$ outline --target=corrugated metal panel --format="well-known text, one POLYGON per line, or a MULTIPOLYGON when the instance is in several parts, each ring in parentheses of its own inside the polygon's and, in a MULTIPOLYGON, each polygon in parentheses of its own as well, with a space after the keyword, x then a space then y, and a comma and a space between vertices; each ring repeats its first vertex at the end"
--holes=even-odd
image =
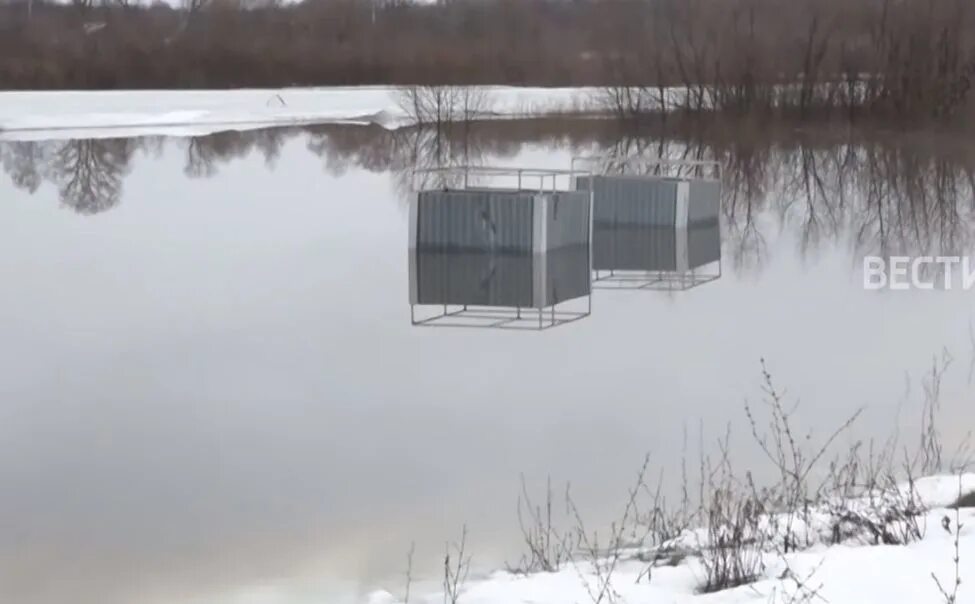
POLYGON ((717 181, 695 180, 689 180, 689 198, 688 223, 718 219, 720 204, 720 185, 717 181))
POLYGON ((719 260, 721 248, 719 224, 717 220, 693 223, 687 228, 688 244, 688 260, 690 268, 696 268, 719 260))
POLYGON ((676 242, 677 230, 671 227, 645 227, 629 225, 617 226, 596 224, 593 230, 593 269, 598 270, 632 270, 655 271, 672 271, 677 269, 677 259, 676 242))
POLYGON ((418 194, 418 208, 416 245, 418 249, 489 250, 511 252, 529 252, 532 248, 532 225, 533 197, 531 193, 482 190, 459 190, 455 191, 425 191, 418 194))
MULTIPOLYGON (((677 188, 677 180, 659 177, 631 176, 593 176, 593 223, 651 226, 670 226, 675 224, 677 188)), ((589 177, 581 177, 576 180, 577 190, 588 189, 589 177)))
POLYGON ((588 243, 584 245, 575 245, 563 247, 549 252, 542 257, 546 267, 545 289, 542 300, 536 301, 536 306, 545 307, 589 295, 591 291, 591 276, 588 243))
POLYGON ((415 245, 416 249, 436 249, 511 252, 532 252, 534 209, 536 203, 545 204, 544 211, 536 215, 546 217, 538 226, 545 230, 544 244, 548 250, 569 245, 589 244, 589 194, 581 192, 536 193, 513 191, 477 189, 454 191, 425 191, 418 194, 415 245))
POLYGON ((541 197, 547 205, 546 219, 547 239, 546 243, 549 250, 567 246, 584 245, 588 246, 590 233, 590 200, 588 192, 558 192, 553 194, 549 193, 541 197))
POLYGON ((437 304, 526 307, 533 306, 533 272, 535 265, 531 254, 503 254, 483 252, 431 251, 414 250, 416 261, 417 299, 418 304, 437 304))
POLYGON ((678 244, 678 238, 686 238, 687 268, 695 268, 720 260, 720 231, 717 221, 707 221, 694 224, 685 229, 661 227, 646 227, 595 225, 593 236, 593 269, 598 270, 626 270, 673 271, 681 269, 678 248, 685 247, 678 244))
POLYGON ((483 252, 436 251, 414 250, 416 289, 416 303, 424 305, 458 305, 504 307, 541 308, 590 294, 590 274, 589 249, 586 245, 564 247, 545 254, 507 254, 483 252), (544 279, 540 293, 534 290, 534 278, 544 279))

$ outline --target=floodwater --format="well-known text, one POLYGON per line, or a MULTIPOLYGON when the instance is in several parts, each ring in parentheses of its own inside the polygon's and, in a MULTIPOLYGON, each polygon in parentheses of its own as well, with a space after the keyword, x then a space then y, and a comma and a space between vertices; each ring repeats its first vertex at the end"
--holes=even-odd
POLYGON ((597 523, 617 512, 644 453, 673 478, 690 435, 704 434, 705 447, 732 425, 734 462, 745 468, 761 462, 744 423, 743 402, 761 400, 761 358, 791 402, 799 398, 799 430, 822 438, 862 406, 866 413, 841 440, 884 438, 900 426, 911 440, 934 359, 951 361, 940 388, 945 443, 956 443, 972 423, 973 291, 864 291, 862 263, 864 255, 962 255, 975 253, 972 189, 975 147, 919 143, 907 137, 773 135, 745 143, 733 136, 691 137, 673 133, 625 138, 596 124, 518 128, 499 124, 462 137, 349 126, 223 134, 197 139, 119 139, 0 143, 0 472, 0 601, 22 604, 264 603, 361 602, 377 587, 399 592, 412 542, 416 573, 432 577, 445 541, 457 538, 466 523, 475 568, 491 570, 520 555, 516 507, 521 473, 531 486, 571 481, 581 509, 597 523), (575 153, 634 153, 716 158, 723 164, 719 277, 688 289, 593 289, 588 316, 546 330, 434 329, 411 323, 408 230, 412 168, 464 163, 566 168, 575 153))

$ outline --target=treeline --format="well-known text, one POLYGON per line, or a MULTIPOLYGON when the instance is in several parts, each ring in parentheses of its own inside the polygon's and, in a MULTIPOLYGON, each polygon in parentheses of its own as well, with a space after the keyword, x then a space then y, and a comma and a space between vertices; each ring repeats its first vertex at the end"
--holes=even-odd
POLYGON ((942 117, 965 107, 975 70, 975 7, 970 0, 457 0, 427 4, 378 0, 312 0, 279 6, 276 0, 184 0, 182 7, 130 5, 128 0, 77 0, 72 4, 52 4, 39 0, 17 0, 0 7, 0 88, 34 89, 271 87, 301 85, 403 84, 436 85, 492 84, 605 87, 607 99, 619 113, 636 114, 652 111, 726 109, 745 112, 760 110, 840 111, 942 117))
POLYGON ((252 6, 233 0, 197 0, 175 9, 160 3, 149 6, 90 5, 88 0, 72 5, 54 5, 36 0, 29 20, 26 0, 0 8, 0 87, 27 89, 58 88, 202 88, 385 84, 496 84, 577 85, 607 81, 596 61, 584 55, 594 39, 592 24, 599 13, 595 4, 515 0, 491 0, 432 5, 364 0, 308 0, 297 4, 252 6))

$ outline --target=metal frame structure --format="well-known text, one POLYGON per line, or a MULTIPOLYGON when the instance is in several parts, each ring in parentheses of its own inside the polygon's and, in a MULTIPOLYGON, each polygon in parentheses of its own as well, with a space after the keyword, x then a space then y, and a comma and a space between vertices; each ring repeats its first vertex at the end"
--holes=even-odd
MULTIPOLYGON (((604 167, 607 162, 612 161, 614 167, 620 168, 623 175, 626 168, 635 166, 648 167, 677 168, 676 175, 645 173, 629 173, 635 176, 652 176, 676 178, 694 178, 722 182, 722 167, 719 161, 713 160, 697 160, 674 158, 648 158, 637 155, 631 155, 620 158, 613 157, 609 153, 600 155, 574 156, 570 163, 570 169, 575 170, 577 164, 587 162, 604 167), (713 171, 713 176, 707 176, 705 170, 710 167, 713 171), (685 168, 698 174, 681 174, 685 168)), ((612 175, 602 170, 598 174, 612 175)), ((590 172, 595 172, 591 167, 590 172)))
POLYGON ((442 305, 442 311, 423 318, 416 318, 416 304, 410 304, 411 322, 413 326, 442 327, 454 327, 540 331, 577 321, 591 315, 592 305, 592 290, 584 297, 558 303, 542 308, 476 306, 468 305, 442 305), (583 299, 586 305, 584 310, 565 309, 565 305, 573 304, 583 299), (563 305, 563 309, 558 309, 558 305, 563 305))
POLYGON ((500 187, 496 186, 486 187, 498 190, 506 190, 548 192, 573 191, 574 177, 594 175, 591 170, 577 169, 573 166, 570 170, 489 166, 473 166, 467 165, 413 170, 413 192, 418 192, 417 177, 428 175, 442 175, 442 186, 449 188, 452 183, 455 188, 463 190, 472 188, 471 183, 472 177, 493 178, 514 178, 514 187, 500 187), (558 188, 558 180, 561 176, 568 179, 568 186, 563 189, 558 188), (533 182, 537 177, 538 187, 526 187, 526 182, 533 182), (550 187, 545 186, 546 181, 550 182, 550 187))
MULTIPOLYGON (((589 164, 589 172, 605 176, 622 175, 652 178, 694 179, 722 183, 722 167, 719 161, 675 158, 649 158, 639 155, 615 157, 610 154, 598 154, 572 157, 570 168, 576 170, 577 166, 589 164), (658 168, 657 172, 629 172, 625 170, 636 166, 643 168, 658 168), (609 163, 620 172, 614 173, 606 170, 609 163), (675 169, 676 174, 660 173, 675 169)), ((720 252, 717 260, 701 266, 673 271, 605 270, 593 270, 593 289, 615 289, 681 291, 691 289, 718 279, 722 276, 720 252)), ((717 217, 720 222, 720 213, 717 217)))
MULTIPOLYGON (((458 304, 431 305, 410 303, 411 325, 427 327, 460 327, 469 328, 540 331, 574 322, 592 315, 592 182, 590 177, 589 196, 588 272, 589 286, 587 295, 541 307, 493 306, 458 304), (438 308, 434 314, 418 316, 418 307, 429 308, 434 306, 438 308)), ((412 175, 413 193, 417 194, 424 185, 428 191, 435 185, 447 190, 487 189, 497 191, 548 193, 567 192, 578 192, 575 186, 577 177, 593 175, 591 171, 579 169, 543 169, 531 168, 463 165, 415 170, 412 175), (565 188, 559 186, 564 178, 565 188)), ((416 209, 415 203, 411 208, 411 243, 410 248, 411 260, 416 251, 414 246, 416 218, 413 214, 416 209)), ((535 251, 534 259, 542 259, 548 251, 535 251)))
POLYGON ((646 271, 624 270, 596 270, 593 274, 593 288, 603 290, 644 290, 667 291, 685 291, 719 279, 722 275, 720 259, 709 264, 717 264, 716 272, 703 270, 704 266, 684 271, 646 271))

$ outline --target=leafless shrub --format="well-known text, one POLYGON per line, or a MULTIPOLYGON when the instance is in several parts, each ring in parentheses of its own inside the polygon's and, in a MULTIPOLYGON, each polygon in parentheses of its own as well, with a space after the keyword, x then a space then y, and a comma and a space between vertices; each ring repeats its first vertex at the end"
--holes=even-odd
POLYGON ((508 568, 509 572, 524 574, 539 572, 555 572, 561 569, 564 564, 570 560, 574 545, 572 532, 561 532, 553 520, 553 494, 550 477, 546 483, 545 500, 543 505, 535 505, 528 491, 524 475, 521 475, 521 493, 518 500, 518 514, 519 528, 528 551, 522 558, 517 566, 508 568))
POLYGON ((489 98, 487 93, 483 88, 467 86, 412 86, 399 89, 395 94, 398 104, 410 117, 418 125, 430 124, 440 126, 458 122, 468 123, 481 116, 487 111, 489 98))
POLYGON ((764 556, 768 534, 764 522, 768 511, 748 476, 744 484, 738 480, 733 470, 729 455, 730 433, 720 444, 721 458, 713 468, 708 460, 702 460, 702 470, 707 476, 707 490, 710 494, 704 505, 706 525, 706 538, 701 547, 700 558, 705 573, 699 588, 702 593, 710 593, 751 583, 757 579, 764 570, 764 556))
POLYGON ((650 459, 647 454, 637 475, 634 486, 630 488, 627 501, 620 518, 610 525, 607 541, 601 541, 598 531, 589 532, 575 503, 568 488, 566 492, 566 505, 575 523, 576 541, 579 554, 594 576, 595 584, 591 584, 585 569, 578 558, 574 555, 570 560, 587 592, 592 604, 614 604, 620 601, 620 596, 613 586, 612 580, 627 544, 625 538, 628 528, 634 520, 637 509, 637 498, 645 483, 645 478, 650 459))
POLYGON ((470 572, 471 556, 466 553, 466 544, 468 532, 465 524, 458 543, 446 543, 443 566, 443 582, 442 580, 444 604, 457 604, 470 572))
POLYGON ((914 542, 923 538, 926 528, 923 523, 924 506, 917 491, 914 478, 906 463, 904 469, 907 476, 906 485, 901 484, 892 465, 883 465, 879 473, 867 472, 860 475, 857 496, 838 496, 830 498, 825 504, 830 518, 830 540, 833 544, 854 540, 869 544, 902 545, 914 542))
MULTIPOLYGON (((765 429, 756 408, 745 405, 752 435, 779 474, 772 486, 758 489, 750 472, 735 474, 730 457, 730 429, 718 443, 720 456, 715 463, 701 451, 699 507, 694 511, 689 503, 686 462, 682 463, 683 490, 680 507, 669 511, 662 493, 663 473, 653 488, 646 481, 649 456, 644 460, 620 520, 612 524, 607 539, 601 540, 598 532, 589 532, 568 490, 565 501, 576 526, 577 552, 570 559, 593 604, 616 603, 621 597, 613 586, 613 576, 621 560, 634 558, 649 563, 636 581, 649 580, 655 565, 679 562, 687 554, 697 557, 704 572, 698 588, 703 592, 713 592, 751 583, 763 575, 774 556, 782 568, 769 602, 785 604, 807 604, 820 599, 822 584, 814 580, 818 567, 801 574, 791 567, 789 554, 819 542, 839 543, 854 540, 867 544, 905 545, 925 538, 925 506, 918 491, 915 468, 930 467, 925 460, 941 459, 943 449, 937 429, 937 391, 947 363, 936 364, 925 387, 926 396, 922 445, 929 454, 918 453, 913 456, 899 446, 896 434, 880 447, 854 442, 849 451, 823 468, 823 460, 836 441, 861 416, 858 410, 819 445, 809 436, 798 437, 793 426, 797 405, 787 405, 763 360, 762 377, 767 425, 765 429), (697 536, 696 548, 684 549, 689 540, 697 536)), ((530 528, 522 528, 529 544, 547 543, 537 535, 559 534, 551 529, 550 508, 531 505, 523 483, 523 497, 529 504, 530 528)), ((955 510, 956 575, 953 587, 933 576, 947 604, 956 604, 960 575, 957 546, 960 516, 955 510)), ((951 530, 951 519, 944 519, 945 530, 951 530)), ((959 487, 958 503, 967 499, 959 487)), ((550 483, 546 499, 551 500, 550 483)), ((535 545, 530 551, 547 547, 535 545)))
POLYGON ((881 447, 854 442, 843 460, 830 461, 824 475, 817 467, 839 435, 847 430, 861 414, 859 410, 810 453, 804 451, 810 440, 796 438, 791 419, 796 407, 786 407, 782 396, 777 390, 763 361, 762 370, 767 412, 770 416, 768 430, 759 430, 755 410, 746 403, 746 411, 755 441, 780 472, 779 484, 763 492, 767 502, 777 512, 769 516, 771 533, 781 540, 781 555, 823 541, 837 543, 853 540, 868 544, 908 544, 922 539, 925 533, 924 516, 926 509, 916 488, 916 467, 930 468, 933 460, 941 459, 941 444, 935 427, 936 395, 942 372, 937 370, 926 388, 925 417, 921 451, 913 456, 899 449, 897 437, 891 438, 881 447))
POLYGON ((832 462, 830 472, 830 496, 823 504, 830 517, 830 543, 837 543, 852 540, 870 544, 907 544, 923 539, 926 533, 925 514, 928 510, 918 491, 917 476, 930 475, 944 470, 948 458, 953 468, 966 467, 970 461, 967 437, 954 454, 946 457, 938 426, 941 410, 940 399, 941 383, 952 361, 951 355, 945 350, 934 358, 930 369, 922 381, 923 399, 918 448, 901 447, 897 433, 879 447, 857 443, 851 448, 843 462, 832 462))
POLYGON ((822 565, 822 561, 802 576, 792 568, 786 556, 780 554, 780 560, 783 565, 783 570, 778 576, 780 583, 772 588, 768 600, 769 604, 808 604, 814 601, 828 602, 819 594, 824 585, 820 583, 814 584, 815 578, 822 565))
POLYGON ((415 552, 415 542, 410 544, 411 545, 407 555, 407 566, 405 574, 405 586, 403 600, 403 604, 409 604, 413 579, 413 560, 415 552))
POLYGON ((705 574, 700 590, 706 594, 747 584, 756 580, 764 568, 763 555, 758 538, 762 534, 761 523, 763 508, 752 498, 727 485, 714 491, 708 510, 708 519, 707 545, 701 550, 701 559, 705 574))
MULTIPOLYGON (((954 505, 954 526, 952 530, 952 518, 946 514, 942 521, 942 525, 945 530, 954 534, 953 543, 953 554, 954 574, 953 579, 949 585, 945 585, 939 578, 936 573, 932 572, 931 576, 943 598, 944 604, 957 604, 959 592, 962 581, 960 561, 960 536, 963 526, 961 522, 960 505, 954 505)), ((964 495, 962 484, 962 476, 959 471, 958 482, 958 501, 962 499, 964 495)))
POLYGON ((632 542, 641 544, 645 551, 641 555, 648 566, 638 580, 645 576, 649 578, 653 567, 657 565, 675 566, 691 553, 688 547, 680 543, 680 537, 688 531, 700 517, 700 510, 691 506, 687 470, 687 432, 685 426, 682 449, 681 468, 681 495, 678 503, 672 507, 663 493, 664 483, 664 474, 662 470, 653 489, 644 482, 640 487, 648 502, 646 509, 636 511, 632 542))
MULTIPOLYGON (((782 395, 776 388, 763 358, 761 364, 765 408, 768 414, 767 429, 760 428, 756 413, 746 401, 745 408, 753 437, 767 458, 773 463, 779 474, 779 484, 766 494, 769 500, 785 517, 779 516, 785 526, 779 527, 785 553, 796 550, 800 545, 795 525, 798 521, 804 526, 810 526, 812 508, 821 500, 826 481, 812 484, 812 474, 835 440, 853 424, 862 413, 862 409, 857 410, 818 447, 808 452, 803 448, 792 427, 792 417, 798 406, 798 401, 791 407, 787 407, 782 395)), ((810 545, 807 531, 804 545, 810 545)))
POLYGON ((666 91, 657 88, 644 86, 624 86, 602 87, 595 98, 597 107, 612 114, 621 119, 635 119, 652 112, 658 112, 663 116, 666 112, 668 105, 666 91))
POLYGON ((953 358, 947 350, 943 350, 940 356, 936 356, 932 361, 931 369, 922 382, 924 397, 920 446, 914 463, 918 465, 919 471, 924 474, 929 474, 944 469, 943 450, 936 420, 941 407, 941 385, 945 373, 953 362, 953 358))

